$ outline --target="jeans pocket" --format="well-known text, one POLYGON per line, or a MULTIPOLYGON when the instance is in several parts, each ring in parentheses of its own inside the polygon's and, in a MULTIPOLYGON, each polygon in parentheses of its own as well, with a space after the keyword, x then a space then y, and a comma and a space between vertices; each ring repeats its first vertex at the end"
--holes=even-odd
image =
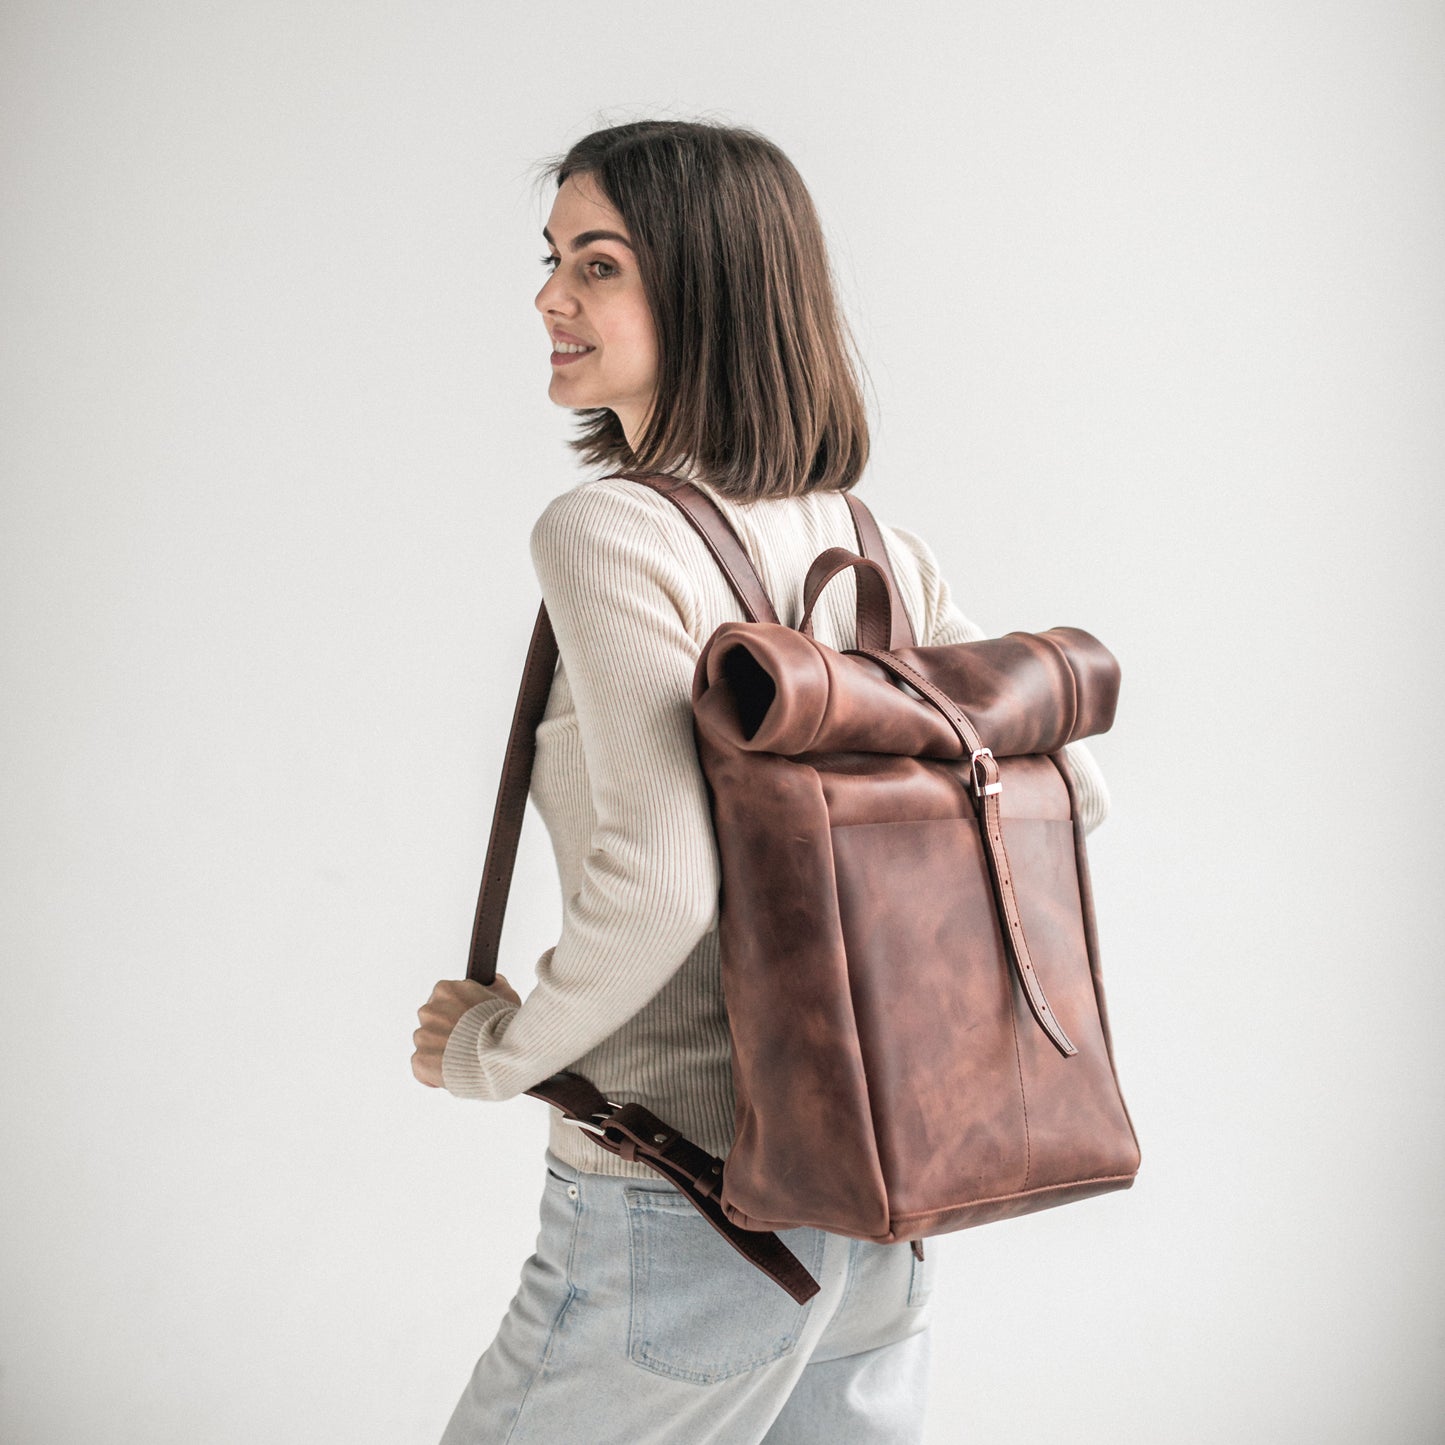
MULTIPOLYGON (((648 1189, 626 1191, 631 1263, 631 1308, 628 1355, 634 1363, 657 1374, 698 1383, 714 1383, 780 1359, 796 1346, 813 1301, 799 1305, 776 1283, 735 1251, 679 1192, 648 1189)), ((787 1230, 784 1240, 815 1277, 820 1269, 825 1238, 819 1229, 787 1230)))

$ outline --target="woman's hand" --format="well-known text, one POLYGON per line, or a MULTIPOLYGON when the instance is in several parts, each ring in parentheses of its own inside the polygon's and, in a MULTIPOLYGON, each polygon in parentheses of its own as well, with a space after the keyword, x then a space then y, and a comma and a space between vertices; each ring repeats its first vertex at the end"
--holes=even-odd
POLYGON ((464 1012, 489 998, 501 997, 518 1004, 522 1001, 504 977, 498 973, 490 986, 469 980, 444 980, 436 984, 428 1001, 417 1012, 422 1024, 413 1034, 415 1049, 412 1059, 412 1070, 417 1080, 430 1087, 442 1087, 442 1058, 450 1034, 464 1012))

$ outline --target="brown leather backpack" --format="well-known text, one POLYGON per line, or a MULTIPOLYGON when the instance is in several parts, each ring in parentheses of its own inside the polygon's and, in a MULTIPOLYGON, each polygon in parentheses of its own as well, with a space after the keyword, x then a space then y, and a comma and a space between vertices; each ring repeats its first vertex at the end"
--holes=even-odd
MULTIPOLYGON (((720 964, 732 1041, 737 1131, 726 1161, 710 1155, 638 1104, 607 1100, 583 1077, 565 1070, 525 1091, 553 1104, 612 1153, 643 1162, 675 1184, 727 1240, 802 1303, 819 1287, 772 1231, 804 1225, 879 1243, 923 1238, 1131 1186, 1141 1157, 1113 1067, 1084 837, 1063 745, 1112 726, 1120 678, 1117 660, 1089 633, 1066 627, 945 646, 916 646, 875 521, 858 497, 848 494, 862 555, 830 547, 808 569, 800 627, 782 626, 732 526, 702 490, 668 475, 631 476, 676 503, 701 536, 752 620, 719 625, 700 653, 692 689, 695 736, 709 791, 721 865, 720 964), (857 572, 857 646, 839 653, 812 638, 812 609, 828 581, 850 568, 857 572)), ((474 927, 468 978, 491 982, 530 775, 536 733, 558 657, 544 603, 537 618, 508 746, 474 927)))

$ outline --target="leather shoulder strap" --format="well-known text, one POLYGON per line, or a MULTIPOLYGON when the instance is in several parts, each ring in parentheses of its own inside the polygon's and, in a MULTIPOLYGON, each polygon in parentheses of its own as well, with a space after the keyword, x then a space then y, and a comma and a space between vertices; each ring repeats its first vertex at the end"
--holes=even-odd
POLYGON ((859 554, 878 563, 885 575, 892 602, 892 624, 889 649, 894 651, 916 645, 916 640, 899 592, 881 533, 870 511, 861 500, 850 492, 845 495, 852 514, 859 541, 859 554))
MULTIPOLYGON (((704 540, 752 621, 779 621, 764 588, 733 527, 709 495, 691 483, 667 474, 621 474, 624 478, 647 485, 676 504, 704 540)), ((860 555, 880 564, 892 598, 893 623, 889 646, 892 650, 915 645, 915 637, 902 601, 880 529, 866 505, 850 492, 844 495, 853 519, 860 555)))
POLYGON ((730 522, 709 496, 691 483, 667 474, 622 474, 621 479, 635 481, 647 486, 675 504, 702 538, 742 605, 750 621, 778 623, 779 619, 753 564, 730 522))
POLYGON ((472 932, 466 978, 486 984, 494 982, 500 938, 535 756, 535 734, 547 702, 559 654, 545 603, 541 604, 536 618, 505 752, 472 932))

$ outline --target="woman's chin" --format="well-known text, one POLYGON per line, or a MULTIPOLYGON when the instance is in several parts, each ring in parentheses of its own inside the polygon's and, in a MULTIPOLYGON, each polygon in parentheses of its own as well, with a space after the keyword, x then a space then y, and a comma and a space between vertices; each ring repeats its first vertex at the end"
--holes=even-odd
POLYGON ((570 380, 561 373, 554 373, 550 381, 548 391, 549 398, 556 404, 575 409, 594 407, 601 404, 587 398, 586 389, 570 384, 570 380))

